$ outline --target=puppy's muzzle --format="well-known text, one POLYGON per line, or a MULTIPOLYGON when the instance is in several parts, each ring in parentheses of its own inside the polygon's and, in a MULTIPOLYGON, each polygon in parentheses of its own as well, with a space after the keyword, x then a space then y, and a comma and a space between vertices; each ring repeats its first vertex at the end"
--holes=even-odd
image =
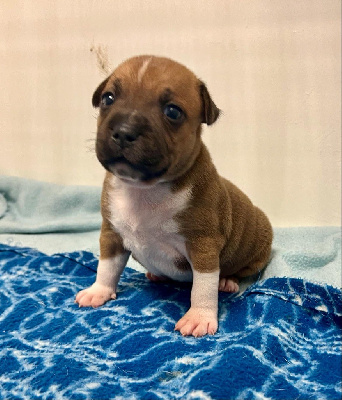
POLYGON ((122 111, 116 111, 105 120, 98 130, 97 144, 96 149, 98 159, 106 169, 121 178, 127 180, 148 182, 159 178, 166 173, 170 163, 168 147, 163 135, 159 133, 161 129, 152 119, 151 121, 143 114, 136 110, 128 112, 124 110, 122 111))

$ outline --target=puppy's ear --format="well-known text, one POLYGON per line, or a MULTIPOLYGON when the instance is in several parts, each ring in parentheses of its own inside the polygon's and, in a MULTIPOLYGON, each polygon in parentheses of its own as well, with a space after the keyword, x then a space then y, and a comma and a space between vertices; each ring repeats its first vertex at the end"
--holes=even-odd
POLYGON ((101 100, 101 96, 102 92, 108 81, 110 77, 107 77, 97 88, 94 93, 92 97, 92 105, 95 107, 99 107, 101 100))
POLYGON ((202 123, 207 123, 205 124, 209 125, 213 124, 218 118, 220 113, 220 111, 211 98, 206 86, 201 80, 200 82, 200 91, 202 102, 202 123))

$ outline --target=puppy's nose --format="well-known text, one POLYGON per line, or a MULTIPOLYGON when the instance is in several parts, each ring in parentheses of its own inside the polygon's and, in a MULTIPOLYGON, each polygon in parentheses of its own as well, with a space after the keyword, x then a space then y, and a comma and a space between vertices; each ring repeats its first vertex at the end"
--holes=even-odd
POLYGON ((122 148, 126 147, 130 144, 132 143, 138 138, 139 134, 138 132, 131 130, 125 129, 125 127, 120 127, 114 131, 112 135, 112 140, 122 148))

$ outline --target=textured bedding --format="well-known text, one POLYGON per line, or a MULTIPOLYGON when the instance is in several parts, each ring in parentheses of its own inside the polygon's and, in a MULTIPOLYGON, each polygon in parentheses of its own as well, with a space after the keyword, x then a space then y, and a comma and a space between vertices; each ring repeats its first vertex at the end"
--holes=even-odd
POLYGON ((341 230, 337 227, 316 227, 276 228, 272 259, 265 272, 254 281, 246 281, 239 296, 220 293, 219 332, 214 336, 200 338, 184 337, 173 331, 175 322, 188 310, 191 286, 185 284, 153 283, 146 279, 139 265, 130 260, 119 285, 118 299, 98 309, 80 309, 74 302, 75 293, 94 282, 97 264, 99 231, 101 220, 99 210, 100 188, 68 187, 8 177, 0 177, 0 286, 0 399, 273 399, 341 399, 341 335, 342 313, 341 276, 341 230))
POLYGON ((338 399, 341 395, 341 294, 339 290, 327 285, 318 285, 294 278, 272 278, 253 284, 239 297, 220 293, 219 330, 216 335, 199 339, 184 337, 173 331, 174 324, 189 307, 190 287, 186 285, 151 283, 141 273, 128 268, 121 279, 117 300, 108 303, 100 309, 79 309, 74 302, 75 293, 94 281, 97 260, 91 253, 81 252, 59 254, 48 256, 31 249, 2 246, 0 250, 1 296, 0 338, 1 342, 0 391, 2 398, 114 399, 252 399, 261 398, 284 399, 338 399))

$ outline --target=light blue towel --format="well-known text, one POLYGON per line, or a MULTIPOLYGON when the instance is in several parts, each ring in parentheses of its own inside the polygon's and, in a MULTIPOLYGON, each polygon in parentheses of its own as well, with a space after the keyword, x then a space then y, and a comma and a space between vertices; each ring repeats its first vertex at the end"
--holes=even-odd
POLYGON ((100 207, 100 196, 101 190, 99 187, 79 186, 66 186, 13 177, 0 176, 0 233, 23 233, 28 234, 65 232, 69 233, 74 232, 87 232, 99 229, 101 224, 100 207))
POLYGON ((263 279, 274 277, 283 277, 300 278, 317 283, 329 284, 335 287, 341 287, 341 227, 296 227, 292 228, 274 228, 274 236, 272 260, 263 274, 263 279))

